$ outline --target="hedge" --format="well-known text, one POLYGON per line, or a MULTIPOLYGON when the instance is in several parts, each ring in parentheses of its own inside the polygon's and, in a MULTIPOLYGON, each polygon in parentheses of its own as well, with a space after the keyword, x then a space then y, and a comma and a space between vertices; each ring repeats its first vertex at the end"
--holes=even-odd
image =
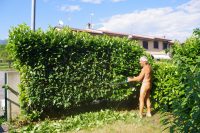
POLYGON ((172 103, 174 99, 176 99, 178 95, 182 95, 182 93, 180 89, 179 88, 180 83, 179 80, 179 76, 177 70, 177 66, 170 63, 164 62, 155 62, 153 66, 154 73, 153 76, 153 82, 151 98, 153 103, 154 108, 157 109, 164 111, 171 111, 172 107, 172 103))
MULTIPOLYGON (((200 33, 198 28, 194 33, 194 35, 185 41, 185 43, 181 45, 180 43, 176 42, 173 46, 171 50, 173 56, 172 63, 162 63, 154 64, 154 77, 152 99, 154 102, 154 107, 161 110, 165 112, 171 112, 174 118, 171 124, 171 132, 177 131, 186 133, 190 132, 193 133, 200 132, 200 33)), ((168 122, 172 121, 169 118, 168 122)))
POLYGON ((120 38, 104 36, 94 36, 87 33, 73 31, 69 28, 65 28, 59 31, 51 27, 45 32, 40 29, 34 32, 26 25, 19 25, 19 26, 11 29, 9 35, 9 41, 8 48, 12 57, 15 61, 15 67, 19 70, 21 75, 20 94, 21 107, 27 114, 35 114, 35 117, 53 110, 62 109, 68 109, 91 103, 96 100, 103 99, 114 101, 120 101, 128 98, 132 93, 132 89, 126 84, 118 85, 112 84, 118 82, 125 81, 126 77, 139 74, 140 68, 138 60, 144 54, 144 50, 138 45, 136 41, 131 41, 126 38, 120 38))
POLYGON ((200 33, 198 28, 194 32, 193 36, 186 40, 183 46, 178 43, 173 46, 173 60, 175 65, 176 63, 177 67, 177 71, 179 75, 179 87, 183 94, 179 96, 173 101, 173 105, 172 112, 175 117, 175 119, 173 123, 174 124, 174 128, 177 129, 182 132, 191 132, 193 133, 200 132, 200 33))

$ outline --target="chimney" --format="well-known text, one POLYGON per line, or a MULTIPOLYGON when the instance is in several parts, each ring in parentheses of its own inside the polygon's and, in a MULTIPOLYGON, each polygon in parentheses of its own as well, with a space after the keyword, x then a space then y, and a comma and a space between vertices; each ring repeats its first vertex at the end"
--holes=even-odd
POLYGON ((132 39, 133 36, 132 35, 128 35, 128 39, 132 39))
POLYGON ((92 24, 90 23, 87 24, 88 28, 87 26, 88 29, 92 29, 92 24))

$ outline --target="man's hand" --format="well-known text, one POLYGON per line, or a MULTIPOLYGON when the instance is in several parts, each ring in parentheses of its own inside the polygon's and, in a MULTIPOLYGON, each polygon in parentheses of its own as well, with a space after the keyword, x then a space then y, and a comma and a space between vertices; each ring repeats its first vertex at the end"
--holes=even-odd
POLYGON ((127 77, 127 82, 132 82, 134 77, 127 77))

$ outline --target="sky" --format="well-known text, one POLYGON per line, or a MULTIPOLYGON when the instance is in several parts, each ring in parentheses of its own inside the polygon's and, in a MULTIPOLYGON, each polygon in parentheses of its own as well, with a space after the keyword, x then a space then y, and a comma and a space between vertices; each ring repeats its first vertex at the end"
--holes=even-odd
MULTIPOLYGON (((49 26, 53 26, 53 27, 58 25, 59 20, 63 21, 64 25, 75 28, 86 29, 87 27, 87 23, 91 21, 93 29, 98 29, 124 33, 131 34, 147 35, 159 37, 165 37, 172 40, 178 40, 182 42, 192 35, 193 30, 196 28, 200 28, 200 0, 36 0, 36 29, 41 28, 45 31, 49 26)), ((31 8, 32 0, 0 0, 0 40, 8 38, 9 34, 9 29, 23 23, 25 23, 31 27, 31 8)))

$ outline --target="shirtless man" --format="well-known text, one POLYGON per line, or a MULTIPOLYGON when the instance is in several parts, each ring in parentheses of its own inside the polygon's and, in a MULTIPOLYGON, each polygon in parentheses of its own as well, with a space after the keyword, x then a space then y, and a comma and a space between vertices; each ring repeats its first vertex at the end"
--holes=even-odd
POLYGON ((141 119, 143 117, 143 113, 144 103, 146 102, 147 107, 147 111, 146 115, 147 117, 151 117, 151 111, 150 94, 151 85, 152 75, 152 71, 151 67, 148 63, 148 61, 147 57, 144 56, 140 58, 140 65, 143 67, 139 75, 140 76, 134 77, 128 77, 128 82, 141 81, 142 83, 142 85, 140 91, 139 104, 140 102, 139 107, 139 115, 141 119))

